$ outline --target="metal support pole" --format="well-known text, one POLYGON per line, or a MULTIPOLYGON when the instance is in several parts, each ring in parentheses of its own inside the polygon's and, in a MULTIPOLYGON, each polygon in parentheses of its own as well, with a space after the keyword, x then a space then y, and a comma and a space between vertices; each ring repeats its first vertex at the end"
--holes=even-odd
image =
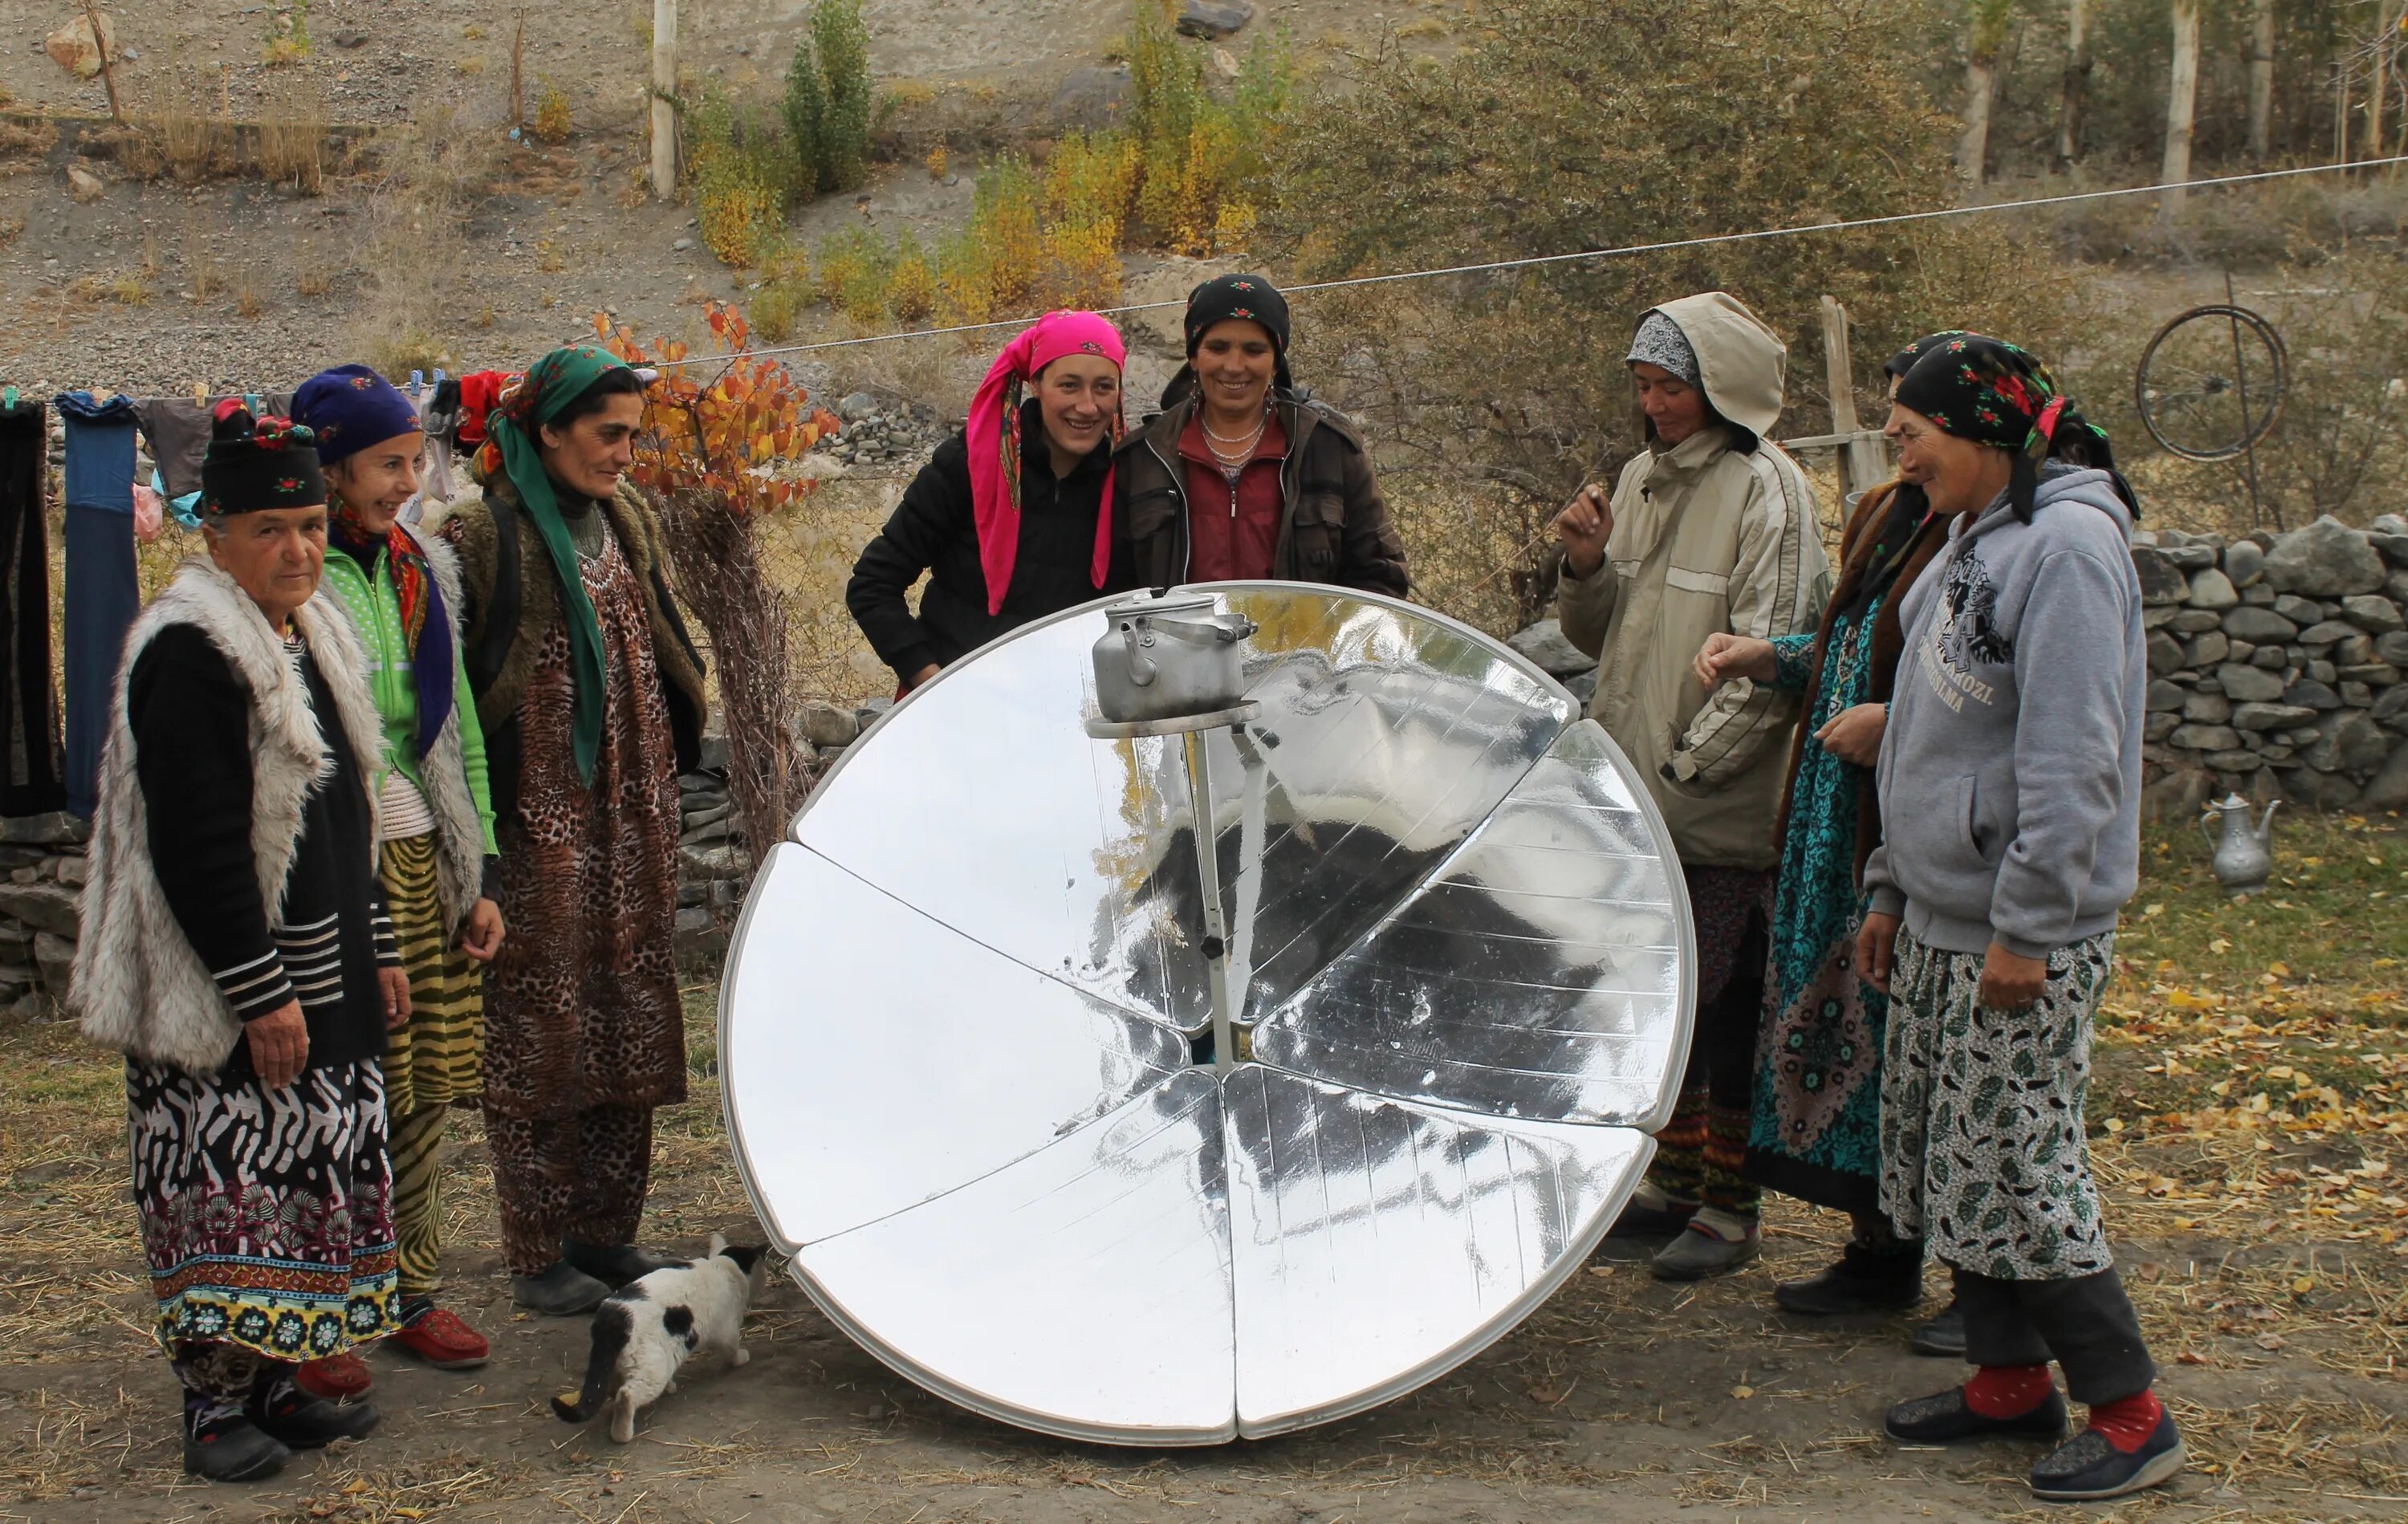
POLYGON ((1236 1061, 1236 1045, 1228 983, 1228 949, 1221 896, 1207 742, 1210 732, 1189 732, 1182 737, 1190 788, 1205 934, 1203 948, 1207 963, 1216 1075, 1230 1074, 1236 1061))

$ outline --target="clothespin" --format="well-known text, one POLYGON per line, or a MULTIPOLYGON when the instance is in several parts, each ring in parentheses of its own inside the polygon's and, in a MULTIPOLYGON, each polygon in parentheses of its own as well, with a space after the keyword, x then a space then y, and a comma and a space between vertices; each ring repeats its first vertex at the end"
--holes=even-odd
POLYGON ((260 412, 260 400, 257 394, 250 393, 245 393, 244 398, 246 409, 256 418, 260 412))
POLYGON ((413 369, 410 373, 409 388, 413 396, 423 390, 423 371, 419 369, 413 369))
POLYGON ((442 367, 437 367, 434 371, 434 383, 438 390, 446 378, 446 373, 442 367))
POLYGON ((0 406, 12 411, 18 405, 20 391, 18 385, 11 384, 0 389, 0 406))
POLYGON ((208 402, 208 392, 205 383, 197 379, 192 382, 192 392, 194 404, 198 407, 207 408, 208 402))

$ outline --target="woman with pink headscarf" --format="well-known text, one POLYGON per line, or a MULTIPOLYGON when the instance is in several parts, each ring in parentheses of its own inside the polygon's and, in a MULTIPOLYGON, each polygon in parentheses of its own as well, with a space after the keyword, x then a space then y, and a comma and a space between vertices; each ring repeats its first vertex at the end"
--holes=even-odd
POLYGON ((964 434, 945 442, 915 477, 886 524, 858 558, 845 597, 857 624, 905 690, 915 688, 969 651, 1027 622, 1136 584, 1125 540, 1115 543, 1111 512, 1113 448, 1122 435, 1123 338, 1108 320, 1090 312, 1058 311, 1047 315, 1006 345, 976 393, 964 434), (929 578, 916 612, 907 603, 907 592, 925 571, 929 578))

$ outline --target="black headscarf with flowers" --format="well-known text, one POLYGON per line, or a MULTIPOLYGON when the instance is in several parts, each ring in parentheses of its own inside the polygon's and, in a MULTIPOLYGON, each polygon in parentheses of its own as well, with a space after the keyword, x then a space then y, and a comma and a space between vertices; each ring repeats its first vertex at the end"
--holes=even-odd
POLYGON ((2014 344, 1974 333, 1952 330, 1918 339, 1891 362, 1890 370, 1912 355, 1894 397, 1899 405, 1927 417, 1944 433, 2011 452, 2013 467, 2008 491, 2011 507, 2020 520, 2032 519, 2040 463, 2052 458, 2109 472, 2118 493, 2137 516, 2137 500, 2114 467, 2110 438, 2072 407, 2045 364, 2014 344))

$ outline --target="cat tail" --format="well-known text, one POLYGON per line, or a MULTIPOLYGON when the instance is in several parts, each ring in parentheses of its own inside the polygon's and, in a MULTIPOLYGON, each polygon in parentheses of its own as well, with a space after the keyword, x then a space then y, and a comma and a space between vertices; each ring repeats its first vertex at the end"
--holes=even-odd
POLYGON ((582 1423, 598 1414, 607 1397, 613 1395, 618 1363, 626 1346, 629 1320, 624 1309, 608 1303, 595 1314, 588 1366, 576 1402, 558 1395, 550 1400, 553 1411, 564 1422, 582 1423))

